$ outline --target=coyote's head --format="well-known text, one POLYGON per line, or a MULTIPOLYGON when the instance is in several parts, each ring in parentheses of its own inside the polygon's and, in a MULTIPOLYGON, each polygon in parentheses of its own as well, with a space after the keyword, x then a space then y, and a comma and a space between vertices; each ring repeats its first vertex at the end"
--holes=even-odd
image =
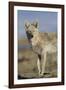
POLYGON ((30 22, 25 22, 25 28, 28 39, 29 40, 33 38, 34 36, 38 31, 38 22, 28 23, 30 22))

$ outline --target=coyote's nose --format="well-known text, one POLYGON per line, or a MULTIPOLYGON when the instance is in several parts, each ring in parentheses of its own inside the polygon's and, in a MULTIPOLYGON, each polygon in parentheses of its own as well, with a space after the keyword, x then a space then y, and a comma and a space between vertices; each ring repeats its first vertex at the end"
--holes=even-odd
POLYGON ((27 31, 26 33, 27 35, 28 40, 29 40, 34 37, 33 36, 33 35, 27 31))
POLYGON ((33 35, 27 31, 26 34, 27 34, 27 38, 30 40, 32 37, 33 39, 33 35))

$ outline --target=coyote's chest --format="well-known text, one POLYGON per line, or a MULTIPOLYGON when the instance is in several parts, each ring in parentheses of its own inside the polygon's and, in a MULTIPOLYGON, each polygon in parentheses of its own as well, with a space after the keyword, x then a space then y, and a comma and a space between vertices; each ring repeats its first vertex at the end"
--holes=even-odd
POLYGON ((31 39, 31 43, 33 51, 39 54, 41 54, 42 50, 42 45, 40 41, 42 41, 37 37, 35 37, 31 39))

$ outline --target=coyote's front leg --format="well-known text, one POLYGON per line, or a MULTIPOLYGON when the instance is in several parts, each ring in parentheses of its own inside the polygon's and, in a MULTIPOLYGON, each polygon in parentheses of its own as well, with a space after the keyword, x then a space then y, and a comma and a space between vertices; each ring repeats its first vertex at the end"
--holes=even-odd
POLYGON ((40 61, 39 57, 37 61, 38 73, 40 77, 41 71, 40 61))
POLYGON ((41 57, 41 68, 42 66, 41 70, 42 68, 41 73, 41 75, 42 77, 45 72, 46 60, 46 54, 48 53, 44 52, 41 57))
POLYGON ((40 77, 41 75, 41 54, 38 54, 37 67, 38 65, 38 73, 40 77))

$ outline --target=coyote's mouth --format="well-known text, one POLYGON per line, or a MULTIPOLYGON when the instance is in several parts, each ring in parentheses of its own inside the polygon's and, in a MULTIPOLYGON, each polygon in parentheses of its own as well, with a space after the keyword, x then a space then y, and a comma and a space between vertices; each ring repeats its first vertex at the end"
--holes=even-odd
POLYGON ((26 33, 27 35, 28 40, 29 40, 33 38, 33 35, 27 31, 26 33))

